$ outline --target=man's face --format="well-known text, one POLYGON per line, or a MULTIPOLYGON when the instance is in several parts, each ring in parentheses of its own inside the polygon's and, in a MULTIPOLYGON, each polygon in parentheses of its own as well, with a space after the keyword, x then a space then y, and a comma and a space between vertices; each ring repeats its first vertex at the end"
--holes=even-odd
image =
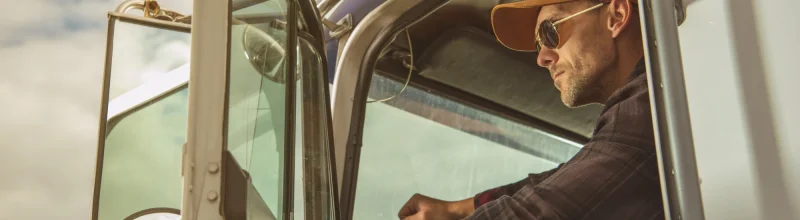
MULTIPOLYGON (((613 48, 613 42, 608 29, 604 29, 606 21, 604 17, 604 7, 579 15, 557 25, 560 41, 559 46, 553 49, 542 47, 537 60, 538 65, 549 69, 551 77, 553 77, 555 86, 561 93, 562 102, 569 107, 577 107, 592 103, 603 102, 602 98, 605 85, 603 74, 607 72, 617 57, 617 53, 613 48)), ((567 3, 544 6, 541 11, 537 20, 537 26, 544 20, 556 21, 591 7, 595 3, 587 1, 579 1, 567 3)))

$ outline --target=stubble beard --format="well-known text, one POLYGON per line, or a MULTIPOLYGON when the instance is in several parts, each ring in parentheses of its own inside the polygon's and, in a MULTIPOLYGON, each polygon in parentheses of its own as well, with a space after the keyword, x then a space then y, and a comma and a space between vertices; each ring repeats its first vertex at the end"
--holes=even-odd
POLYGON ((561 91, 561 98, 564 105, 570 108, 576 108, 584 105, 589 103, 582 103, 582 97, 585 96, 585 91, 589 84, 589 80, 587 76, 580 74, 575 74, 566 84, 566 88, 561 91))
POLYGON ((610 75, 608 75, 612 70, 612 65, 618 58, 617 54, 612 50, 610 45, 602 45, 596 44, 592 47, 588 47, 585 54, 603 54, 602 58, 590 55, 581 57, 576 64, 572 75, 565 84, 565 88, 561 90, 561 98, 564 105, 570 108, 576 108, 588 105, 594 103, 600 103, 605 101, 606 91, 610 75))

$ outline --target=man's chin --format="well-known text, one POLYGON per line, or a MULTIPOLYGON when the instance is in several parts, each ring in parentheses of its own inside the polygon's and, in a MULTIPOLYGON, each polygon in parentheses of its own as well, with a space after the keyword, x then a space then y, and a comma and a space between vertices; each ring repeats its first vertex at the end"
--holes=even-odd
POLYGON ((578 108, 593 104, 593 102, 573 97, 566 96, 562 94, 561 99, 563 104, 567 107, 570 108, 578 108))
POLYGON ((568 102, 564 102, 562 101, 565 106, 572 109, 582 107, 580 106, 584 106, 577 103, 568 102))

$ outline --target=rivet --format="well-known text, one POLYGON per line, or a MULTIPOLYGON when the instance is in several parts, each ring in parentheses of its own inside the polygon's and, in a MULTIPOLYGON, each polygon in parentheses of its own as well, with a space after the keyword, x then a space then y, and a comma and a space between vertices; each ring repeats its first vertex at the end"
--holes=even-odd
POLYGON ((209 173, 217 173, 219 170, 219 166, 215 163, 213 163, 209 165, 208 170, 209 173))
POLYGON ((671 171, 672 175, 675 175, 676 171, 675 173, 675 170, 673 170, 671 171))
POLYGON ((209 193, 207 197, 208 200, 213 202, 214 201, 218 198, 218 194, 216 192, 212 191, 210 192, 209 193))

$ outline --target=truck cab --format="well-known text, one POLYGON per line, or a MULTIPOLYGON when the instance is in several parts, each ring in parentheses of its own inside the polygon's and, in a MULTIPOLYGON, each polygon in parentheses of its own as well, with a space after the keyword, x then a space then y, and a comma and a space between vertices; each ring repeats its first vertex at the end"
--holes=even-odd
MULTIPOLYGON (((194 1, 192 11, 174 11, 154 0, 127 0, 108 13, 108 31, 92 219, 187 219, 397 219, 397 210, 416 192, 447 200, 465 199, 487 189, 517 181, 532 173, 548 171, 569 160, 591 139, 602 105, 567 108, 562 103, 547 70, 536 65, 536 53, 509 50, 495 39, 489 20, 491 8, 508 0, 228 0, 194 1), (144 64, 124 59, 131 32, 143 35, 135 47, 153 56, 152 62, 168 63, 169 69, 154 71, 144 64), (112 86, 112 82, 130 81, 125 88, 112 86)), ((800 118, 789 113, 800 109, 790 95, 800 91, 789 83, 800 79, 786 67, 791 61, 781 55, 799 47, 786 36, 798 36, 798 26, 776 27, 767 21, 779 20, 764 10, 783 10, 773 4, 795 4, 777 0, 729 2, 710 0, 639 0, 640 9, 665 212, 668 219, 796 219, 800 196, 798 160, 800 141, 795 135, 800 118)), ((787 22, 796 23, 800 16, 790 14, 787 22)))

